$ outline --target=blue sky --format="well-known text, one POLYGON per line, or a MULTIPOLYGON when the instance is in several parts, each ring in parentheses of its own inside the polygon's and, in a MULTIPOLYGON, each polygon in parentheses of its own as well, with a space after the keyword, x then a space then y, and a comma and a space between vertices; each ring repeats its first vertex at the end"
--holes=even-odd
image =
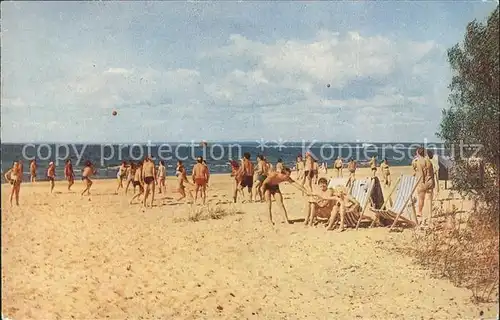
POLYGON ((483 20, 496 7, 496 2, 471 1, 361 2, 141 2, 2 2, 2 97, 1 132, 3 142, 124 142, 212 140, 223 141, 267 139, 341 141, 435 141, 442 110, 446 106, 450 73, 446 58, 446 49, 463 38, 466 24, 473 19, 483 20), (113 109, 119 113, 116 117, 111 116, 113 109))

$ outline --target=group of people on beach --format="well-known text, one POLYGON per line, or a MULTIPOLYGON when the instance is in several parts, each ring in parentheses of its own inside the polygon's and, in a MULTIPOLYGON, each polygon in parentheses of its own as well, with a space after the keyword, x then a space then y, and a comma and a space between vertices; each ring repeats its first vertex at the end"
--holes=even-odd
MULTIPOLYGON (((338 219, 342 230, 345 208, 356 202, 347 193, 347 189, 341 186, 329 190, 327 179, 318 177, 320 171, 327 173, 327 163, 319 164, 310 152, 305 152, 305 159, 300 153, 297 157, 294 169, 296 173, 296 180, 291 178, 292 169, 287 167, 280 158, 274 167, 263 155, 258 155, 255 165, 251 160, 251 155, 247 151, 239 161, 230 161, 234 189, 233 200, 236 204, 240 193, 244 198, 244 188, 248 193, 248 201, 266 202, 270 221, 274 224, 272 214, 272 197, 276 200, 277 205, 288 223, 291 223, 284 205, 279 185, 284 182, 290 183, 309 197, 309 205, 305 225, 312 225, 317 218, 328 218, 327 229, 333 229, 338 219), (313 184, 318 186, 318 191, 314 193, 313 184)), ((162 159, 157 167, 151 157, 147 156, 142 162, 122 162, 117 171, 117 184, 116 195, 122 188, 126 195, 131 185, 134 193, 130 201, 131 204, 142 196, 141 202, 144 207, 153 207, 156 190, 159 194, 166 193, 167 167, 162 159)), ((189 203, 196 203, 200 194, 202 202, 206 204, 206 193, 210 175, 206 161, 202 157, 198 157, 192 169, 191 182, 187 177, 187 171, 182 161, 177 161, 176 171, 177 181, 176 191, 180 194, 179 201, 189 196, 189 203)), ((421 215, 426 195, 430 195, 431 201, 435 182, 436 164, 432 162, 434 157, 431 151, 419 148, 412 163, 414 174, 422 177, 418 192, 419 214, 421 215)), ((12 168, 5 173, 5 179, 12 184, 10 203, 15 199, 18 206, 23 173, 23 161, 14 161, 12 168)), ((84 188, 80 195, 90 195, 90 190, 93 184, 92 177, 97 172, 91 161, 86 161, 81 178, 84 183, 84 188)), ((64 174, 68 190, 74 185, 75 175, 71 159, 65 161, 64 174)), ((385 186, 391 185, 389 162, 385 158, 379 166, 385 186)), ((47 169, 47 178, 50 184, 50 193, 54 190, 56 174, 55 162, 50 162, 47 169)), ((349 173, 348 184, 356 178, 357 162, 350 158, 346 166, 349 173)), ((332 165, 337 177, 343 177, 344 162, 339 156, 332 165)), ((30 164, 31 183, 37 181, 37 165, 34 159, 30 164)), ((368 161, 373 177, 377 172, 377 163, 375 155, 368 161)))

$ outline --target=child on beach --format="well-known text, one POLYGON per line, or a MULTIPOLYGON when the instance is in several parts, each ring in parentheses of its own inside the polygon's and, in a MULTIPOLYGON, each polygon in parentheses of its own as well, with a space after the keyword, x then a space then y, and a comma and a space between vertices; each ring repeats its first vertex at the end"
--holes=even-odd
POLYGON ((189 182, 187 178, 187 173, 182 161, 179 160, 177 164, 176 173, 177 171, 178 182, 178 186, 177 190, 181 195, 182 196, 176 200, 179 201, 185 198, 186 196, 186 188, 185 184, 188 184, 190 188, 187 189, 187 194, 188 194, 191 201, 194 201, 191 188, 195 186, 189 182))
POLYGON ((82 197, 87 191, 87 195, 90 196, 90 189, 93 183, 90 177, 96 173, 96 169, 94 168, 92 163, 88 160, 85 162, 85 166, 82 171, 82 180, 84 183, 85 189, 81 192, 82 197))
POLYGON ((289 182, 297 188, 307 194, 309 193, 302 185, 296 182, 290 177, 291 173, 290 169, 285 167, 282 173, 273 172, 269 174, 263 182, 261 187, 261 191, 265 198, 267 202, 268 206, 268 210, 270 222, 273 226, 275 224, 273 220, 272 211, 272 201, 271 196, 273 196, 277 202, 279 207, 283 213, 287 223, 292 224, 289 218, 283 202, 283 197, 279 188, 279 184, 283 182, 289 182))
POLYGON ((117 184, 118 182, 117 188, 115 193, 118 194, 119 189, 122 188, 123 188, 123 181, 126 177, 127 165, 126 161, 123 161, 120 166, 117 173, 117 184))
POLYGON ((54 162, 50 162, 47 171, 47 177, 50 182, 50 193, 52 193, 55 186, 55 166, 54 162))

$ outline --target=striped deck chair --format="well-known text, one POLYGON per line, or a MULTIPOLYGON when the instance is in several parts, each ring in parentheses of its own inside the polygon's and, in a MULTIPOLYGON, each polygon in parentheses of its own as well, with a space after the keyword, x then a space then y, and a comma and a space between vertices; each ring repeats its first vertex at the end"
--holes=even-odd
POLYGON ((371 208, 371 211, 375 213, 376 217, 371 226, 373 226, 375 222, 380 221, 380 218, 393 222, 389 229, 392 230, 398 223, 410 227, 414 227, 418 224, 414 204, 411 200, 420 179, 414 176, 401 175, 396 182, 394 187, 390 193, 381 209, 375 209, 371 208), (390 200, 394 192, 395 194, 395 201, 390 200), (391 202, 391 208, 387 207, 388 202, 391 202), (409 205, 412 210, 406 210, 409 205))
POLYGON ((364 215, 365 212, 369 205, 371 201, 371 195, 374 184, 372 179, 369 178, 365 179, 355 179, 351 182, 351 186, 349 194, 353 198, 357 201, 356 205, 346 209, 345 218, 346 223, 350 226, 358 228, 360 223, 364 219, 369 219, 368 221, 372 222, 372 219, 364 215))

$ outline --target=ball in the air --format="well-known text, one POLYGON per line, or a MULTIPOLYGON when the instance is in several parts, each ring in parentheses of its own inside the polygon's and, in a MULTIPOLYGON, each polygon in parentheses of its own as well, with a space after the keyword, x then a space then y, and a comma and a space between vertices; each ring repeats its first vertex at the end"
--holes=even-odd
POLYGON ((118 115, 117 114, 117 111, 113 111, 112 114, 114 116, 118 115))
POLYGON ((327 84, 327 87, 330 88, 330 84, 327 84))

